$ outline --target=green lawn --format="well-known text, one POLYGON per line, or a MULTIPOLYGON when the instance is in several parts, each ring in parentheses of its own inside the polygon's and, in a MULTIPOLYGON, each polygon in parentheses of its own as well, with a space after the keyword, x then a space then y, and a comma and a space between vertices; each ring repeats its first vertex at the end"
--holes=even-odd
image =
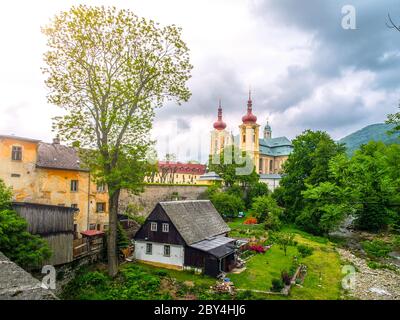
MULTIPOLYGON (((282 231, 295 233, 295 241, 313 248, 313 254, 304 258, 299 258, 299 262, 306 265, 308 269, 306 277, 302 287, 294 286, 288 299, 325 299, 334 300, 340 298, 341 290, 341 280, 343 276, 341 273, 341 264, 338 253, 334 250, 334 244, 327 239, 322 237, 317 237, 296 229, 290 225, 282 229, 282 231)), ((288 248, 287 256, 285 256, 283 250, 277 245, 273 245, 271 249, 264 254, 258 254, 250 258, 246 264, 247 269, 240 274, 230 274, 228 275, 234 283, 237 288, 269 291, 271 284, 273 278, 279 278, 282 270, 287 270, 291 267, 294 255, 299 256, 296 246, 292 246, 288 248)), ((239 228, 244 228, 241 225, 242 221, 237 220, 229 224, 235 233, 239 228)), ((271 295, 266 295, 266 298, 273 299, 281 299, 282 297, 271 295)))

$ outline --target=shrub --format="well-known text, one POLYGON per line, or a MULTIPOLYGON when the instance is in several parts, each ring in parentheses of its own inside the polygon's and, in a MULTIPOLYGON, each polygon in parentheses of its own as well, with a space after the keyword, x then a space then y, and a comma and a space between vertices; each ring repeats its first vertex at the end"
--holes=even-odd
POLYGON ((281 273, 281 277, 282 281, 285 285, 290 285, 291 279, 291 277, 289 273, 285 270, 284 269, 281 273))
POLYGON ((388 253, 392 251, 392 246, 389 244, 381 240, 377 239, 374 239, 376 240, 362 242, 362 246, 366 253, 371 257, 376 258, 380 258, 385 257, 389 254, 388 253))
POLYGON ((264 247, 260 245, 251 245, 250 247, 249 245, 249 250, 254 251, 258 253, 265 253, 266 251, 264 247))
POLYGON ((46 241, 41 238, 37 235, 33 235, 27 231, 27 224, 26 220, 19 216, 12 208, 11 204, 12 194, 10 189, 6 187, 6 186, 0 178, 0 251, 10 259, 22 267, 27 269, 31 269, 39 267, 43 260, 47 259, 51 256, 51 252, 46 241))
POLYGON ((253 202, 252 207, 253 216, 256 217, 259 222, 265 222, 269 226, 274 229, 278 229, 280 225, 280 216, 284 210, 278 206, 276 202, 271 196, 267 195, 268 196, 261 196, 254 198, 253 202))
POLYGON ((253 224, 257 224, 257 219, 254 217, 250 217, 246 219, 243 223, 248 225, 253 224))
POLYGON ((312 248, 305 245, 299 245, 298 244, 297 249, 299 253, 303 258, 309 256, 313 253, 313 249, 312 248))
POLYGON ((272 279, 272 285, 270 289, 271 291, 275 292, 279 292, 284 288, 284 284, 282 280, 283 279, 276 278, 274 279, 272 279))
POLYGON ((234 195, 222 192, 214 193, 211 197, 211 201, 215 207, 216 209, 222 216, 232 218, 237 216, 239 212, 244 210, 244 203, 242 199, 241 198, 234 195))
POLYGON ((239 300, 250 300, 254 299, 254 296, 252 292, 253 291, 247 290, 243 291, 239 291, 236 296, 236 299, 239 300))

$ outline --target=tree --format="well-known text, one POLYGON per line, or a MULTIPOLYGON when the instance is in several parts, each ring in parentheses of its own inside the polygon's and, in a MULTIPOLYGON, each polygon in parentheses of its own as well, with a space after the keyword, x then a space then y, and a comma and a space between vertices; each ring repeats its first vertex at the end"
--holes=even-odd
POLYGON ((344 146, 335 142, 326 132, 306 130, 292 141, 293 145, 293 152, 289 155, 288 159, 284 164, 283 169, 284 173, 280 183, 280 189, 275 196, 279 196, 278 202, 283 204, 287 210, 287 220, 293 222, 298 214, 303 210, 305 203, 302 192, 306 190, 306 184, 312 185, 316 185, 322 182, 329 180, 329 161, 338 154, 342 154, 345 150, 344 146))
POLYGON ((317 186, 307 185, 307 190, 303 191, 302 193, 306 202, 305 206, 301 213, 296 218, 295 223, 304 230, 311 233, 319 235, 326 234, 335 229, 343 219, 345 215, 351 213, 352 210, 346 198, 349 190, 346 188, 341 188, 334 183, 326 181, 319 184, 317 186))
POLYGON ((217 157, 219 161, 215 161, 215 156, 210 154, 208 166, 209 171, 216 172, 223 180, 225 186, 230 187, 236 184, 240 184, 243 188, 247 188, 250 185, 255 183, 259 180, 259 176, 256 172, 253 162, 245 152, 240 150, 234 146, 230 145, 224 148, 217 157), (242 174, 238 172, 240 168, 245 168, 249 163, 253 169, 249 174, 242 174))
POLYGON ((245 202, 246 202, 246 207, 249 208, 251 207, 255 198, 268 195, 269 193, 268 185, 265 183, 257 181, 257 182, 250 185, 247 191, 245 202))
POLYGON ((292 246, 296 244, 295 243, 294 239, 295 235, 293 233, 279 232, 275 232, 270 235, 270 236, 273 242, 279 245, 284 252, 285 256, 287 255, 287 250, 288 246, 292 246))
POLYGON ((279 207, 274 199, 269 195, 255 197, 253 202, 251 211, 253 216, 257 218, 258 222, 263 223, 267 229, 271 229, 275 230, 280 228, 281 223, 280 221, 280 217, 283 213, 283 209, 279 207))
MULTIPOLYGON (((398 113, 390 114, 389 113, 388 118, 386 121, 387 124, 393 124, 396 126, 391 130, 388 132, 392 134, 400 131, 400 112, 396 112, 398 113)), ((400 106, 399 104, 399 108, 400 110, 400 106)))
POLYGON ((154 108, 162 106, 165 100, 174 100, 180 103, 189 99, 190 93, 186 85, 192 67, 189 62, 188 48, 181 38, 181 30, 174 25, 161 27, 153 21, 138 17, 128 10, 118 10, 114 7, 91 7, 80 5, 55 16, 49 25, 43 28, 49 50, 44 55, 46 66, 43 70, 47 76, 46 83, 50 91, 48 97, 49 102, 65 109, 67 114, 54 120, 54 128, 62 138, 93 151, 95 155, 87 166, 94 170, 94 175, 107 184, 109 193, 108 271, 111 276, 115 276, 118 270, 117 247, 116 243, 118 202, 121 188, 138 191, 143 178, 144 156, 150 144, 149 133, 154 115, 154 108))
POLYGON ((349 159, 343 155, 332 161, 331 168, 332 173, 336 180, 338 185, 342 189, 345 194, 344 200, 351 206, 356 217, 355 226, 360 229, 372 231, 378 231, 385 228, 390 224, 396 221, 399 216, 399 209, 398 204, 400 199, 399 195, 400 189, 399 170, 400 150, 400 146, 395 144, 388 146, 381 142, 377 142, 371 141, 356 151, 353 157, 349 159))
POLYGON ((22 267, 29 269, 39 267, 43 260, 50 258, 51 252, 46 241, 40 238, 39 236, 30 234, 27 230, 28 223, 14 211, 11 206, 12 192, 6 186, 2 180, 0 180, 0 251, 13 261, 22 267))
POLYGON ((223 192, 217 192, 212 195, 210 199, 216 209, 223 217, 232 218, 237 216, 239 212, 244 210, 244 204, 243 200, 239 197, 232 194, 227 193, 223 192))

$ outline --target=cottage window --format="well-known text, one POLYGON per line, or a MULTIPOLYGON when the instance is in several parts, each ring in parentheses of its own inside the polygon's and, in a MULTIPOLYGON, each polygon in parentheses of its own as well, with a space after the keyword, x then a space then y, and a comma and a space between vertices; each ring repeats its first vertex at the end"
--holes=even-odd
POLYGON ((106 203, 104 202, 97 202, 96 205, 96 212, 101 213, 106 211, 106 203))
POLYGON ((157 223, 155 222, 151 222, 151 231, 157 231, 157 223))
POLYGON ((163 223, 162 226, 162 231, 165 232, 169 232, 169 224, 167 223, 163 223))
POLYGON ((12 146, 12 160, 14 160, 18 161, 22 160, 22 147, 16 146, 12 146))
POLYGON ((164 245, 164 256, 169 257, 170 255, 170 245, 164 245))
POLYGON ((77 192, 78 190, 78 180, 71 180, 70 191, 73 192, 77 192))
POLYGON ((151 243, 147 243, 146 246, 146 254, 147 254, 151 255, 152 253, 152 245, 151 243))

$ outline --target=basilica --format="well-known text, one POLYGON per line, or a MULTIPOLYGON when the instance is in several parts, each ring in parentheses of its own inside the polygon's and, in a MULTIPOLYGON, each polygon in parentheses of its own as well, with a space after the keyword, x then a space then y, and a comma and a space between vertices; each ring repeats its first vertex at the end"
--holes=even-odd
POLYGON ((228 145, 235 145, 241 150, 247 152, 252 158, 257 172, 260 176, 260 180, 266 183, 273 189, 278 186, 281 175, 283 163, 286 161, 293 148, 291 141, 285 137, 272 137, 272 130, 268 120, 263 129, 262 137, 260 137, 260 126, 257 122, 257 118, 253 113, 253 107, 250 91, 247 106, 247 112, 242 118, 242 122, 239 126, 239 135, 235 137, 227 129, 227 124, 223 121, 221 101, 219 103, 217 120, 213 125, 213 129, 211 133, 210 155, 219 154, 224 147, 228 145))

